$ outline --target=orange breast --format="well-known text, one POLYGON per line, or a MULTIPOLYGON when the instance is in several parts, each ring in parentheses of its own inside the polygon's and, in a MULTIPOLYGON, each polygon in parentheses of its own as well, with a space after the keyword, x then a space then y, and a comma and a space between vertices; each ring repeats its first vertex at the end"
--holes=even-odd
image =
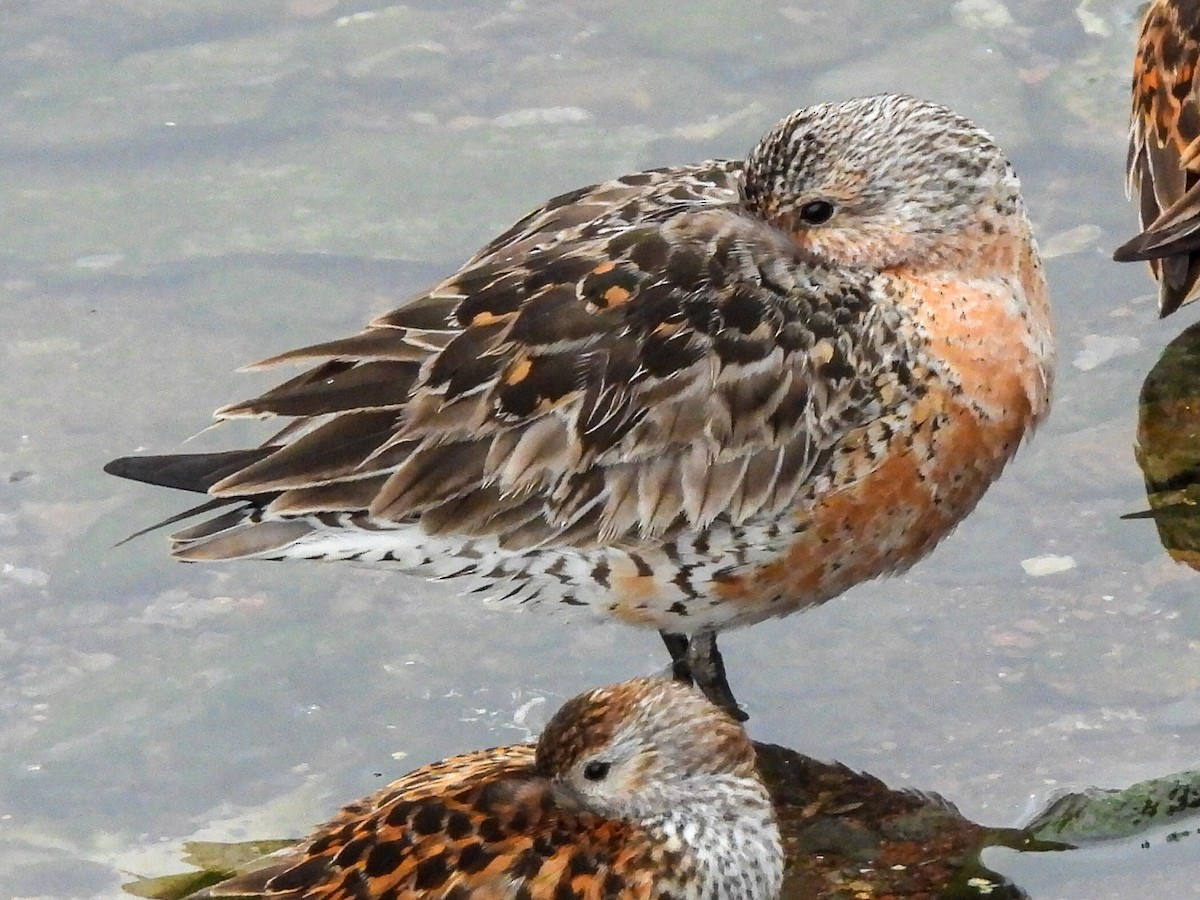
POLYGON ((714 594, 747 610, 769 605, 773 615, 820 603, 864 580, 907 568, 929 551, 971 511, 1048 406, 1052 351, 1043 282, 1031 244, 1019 258, 1009 259, 1008 271, 1019 271, 1019 286, 999 280, 950 281, 946 276, 899 273, 913 317, 913 325, 927 350, 927 393, 902 419, 889 423, 895 431, 885 448, 842 454, 835 489, 814 493, 796 513, 797 534, 783 555, 752 570, 731 572, 713 582, 714 594))

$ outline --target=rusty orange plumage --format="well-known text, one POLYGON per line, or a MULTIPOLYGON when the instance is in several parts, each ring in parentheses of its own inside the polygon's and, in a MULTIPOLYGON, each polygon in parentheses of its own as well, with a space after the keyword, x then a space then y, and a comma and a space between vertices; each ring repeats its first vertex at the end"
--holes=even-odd
POLYGON ((377 793, 349 805, 294 848, 277 853, 256 870, 206 889, 196 897, 271 897, 287 900, 654 900, 775 900, 782 880, 783 852, 770 796, 755 769, 755 751, 740 725, 693 689, 670 681, 642 678, 586 692, 567 702, 550 721, 536 745, 519 745, 465 754, 415 770, 377 793))
POLYGON ((1054 351, 1045 285, 1016 175, 990 136, 949 109, 907 97, 887 95, 805 108, 780 121, 742 161, 720 160, 637 173, 557 197, 519 221, 446 280, 353 336, 284 354, 266 362, 318 361, 317 366, 260 397, 219 410, 219 417, 293 416, 285 432, 263 447, 226 454, 129 458, 109 464, 114 474, 208 493, 234 509, 174 534, 174 555, 187 560, 314 558, 389 562, 427 577, 456 578, 512 602, 572 604, 664 632, 679 674, 690 671, 715 699, 732 706, 715 646, 715 632, 813 606, 870 577, 905 569, 965 517, 1048 408, 1054 351))
POLYGON ((1142 21, 1133 67, 1131 123, 1127 167, 1127 192, 1138 199, 1142 232, 1116 250, 1113 257, 1119 261, 1147 260, 1159 285, 1159 313, 1163 317, 1200 296, 1200 86, 1197 82, 1197 68, 1200 61, 1200 0, 1156 0, 1150 4, 1142 21))

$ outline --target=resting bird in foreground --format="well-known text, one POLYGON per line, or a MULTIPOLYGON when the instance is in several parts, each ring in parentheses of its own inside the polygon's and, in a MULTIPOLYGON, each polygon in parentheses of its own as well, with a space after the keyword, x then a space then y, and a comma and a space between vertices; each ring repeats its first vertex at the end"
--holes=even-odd
POLYGON ((293 416, 286 429, 262 447, 236 452, 119 459, 105 468, 122 477, 203 492, 234 509, 174 534, 173 554, 184 560, 305 558, 380 561, 429 577, 454 578, 514 602, 571 604, 662 631, 680 679, 693 678, 714 701, 736 710, 715 643, 715 632, 812 607, 871 577, 904 569, 923 556, 968 513, 1048 408, 1053 349, 1044 280, 1015 174, 989 135, 946 108, 904 96, 884 95, 802 109, 781 120, 742 161, 717 161, 646 171, 562 195, 517 222, 446 280, 348 338, 285 353, 259 365, 316 360, 315 367, 255 399, 224 407, 217 418, 293 416))
POLYGON ((469 753, 417 769, 377 793, 348 806, 299 845, 276 854, 264 868, 208 888, 196 897, 239 896, 334 900, 442 898, 457 900, 619 900, 774 900, 783 876, 783 850, 770 798, 755 769, 755 752, 741 725, 693 689, 671 681, 642 678, 590 691, 568 701, 548 723, 538 742, 469 753))
POLYGON ((1148 261, 1159 284, 1159 314, 1164 317, 1200 296, 1200 104, 1197 65, 1200 60, 1200 0, 1154 0, 1143 18, 1133 70, 1131 125, 1127 166, 1127 193, 1138 194, 1142 232, 1114 252, 1116 261, 1148 261))

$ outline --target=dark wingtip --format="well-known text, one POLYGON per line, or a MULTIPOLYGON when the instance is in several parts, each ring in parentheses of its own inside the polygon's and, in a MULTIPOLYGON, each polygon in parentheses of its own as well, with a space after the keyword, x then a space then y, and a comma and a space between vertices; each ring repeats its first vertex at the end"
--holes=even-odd
MULTIPOLYGON (((1145 262, 1188 251, 1189 246, 1181 246, 1182 238, 1173 239, 1161 233, 1147 231, 1143 232, 1128 240, 1114 250, 1111 258, 1117 262, 1145 262)), ((1189 244, 1194 243, 1194 239, 1189 244)))
POLYGON ((1146 261, 1145 257, 1139 254, 1138 248, 1140 244, 1139 236, 1121 245, 1114 250, 1112 254, 1112 259, 1117 262, 1127 262, 1146 261))
POLYGON ((1192 218, 1166 226, 1149 228, 1124 243, 1113 251, 1112 258, 1118 262, 1145 262, 1177 256, 1184 257, 1200 251, 1200 225, 1196 219, 1192 218))
POLYGON ((1160 320, 1164 319, 1179 309, 1184 303, 1180 297, 1173 294, 1169 296, 1164 295, 1160 295, 1158 314, 1160 320))
POLYGON ((232 498, 217 498, 191 508, 141 529, 131 534, 114 545, 114 547, 119 547, 148 533, 178 523, 194 516, 209 512, 239 501, 232 498))
POLYGON ((122 457, 110 461, 104 464, 103 471, 107 474, 131 480, 141 480, 138 475, 140 463, 148 459, 156 459, 160 457, 122 457))
POLYGON ((1189 302, 1188 295, 1195 282, 1192 272, 1195 262, 1194 254, 1200 249, 1200 236, 1193 232, 1186 237, 1166 242, 1161 235, 1143 232, 1116 248, 1111 255, 1115 262, 1150 262, 1159 266, 1155 270, 1160 283, 1158 306, 1158 317, 1164 319, 1189 302))
POLYGON ((102 470, 111 475, 142 483, 205 494, 212 485, 224 478, 268 456, 278 448, 274 446, 213 453, 121 457, 105 464, 102 470))

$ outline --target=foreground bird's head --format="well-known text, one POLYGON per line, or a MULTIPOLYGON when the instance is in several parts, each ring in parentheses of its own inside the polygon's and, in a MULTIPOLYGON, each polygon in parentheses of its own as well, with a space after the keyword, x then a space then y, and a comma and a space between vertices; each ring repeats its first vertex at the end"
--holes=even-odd
POLYGON ((880 268, 941 265, 979 247, 979 230, 988 236, 1027 229, 1018 181, 1003 153, 985 131, 945 107, 901 95, 881 95, 806 107, 783 120, 763 138, 748 156, 742 193, 745 208, 788 233, 800 249, 835 265, 880 268))
POLYGON ((536 753, 538 770, 550 779, 556 799, 565 806, 611 818, 646 822, 675 812, 689 800, 711 793, 715 785, 736 793, 739 784, 754 792, 764 792, 754 770, 754 750, 741 725, 694 689, 668 680, 643 678, 589 691, 567 702, 551 719, 539 740, 536 753))

